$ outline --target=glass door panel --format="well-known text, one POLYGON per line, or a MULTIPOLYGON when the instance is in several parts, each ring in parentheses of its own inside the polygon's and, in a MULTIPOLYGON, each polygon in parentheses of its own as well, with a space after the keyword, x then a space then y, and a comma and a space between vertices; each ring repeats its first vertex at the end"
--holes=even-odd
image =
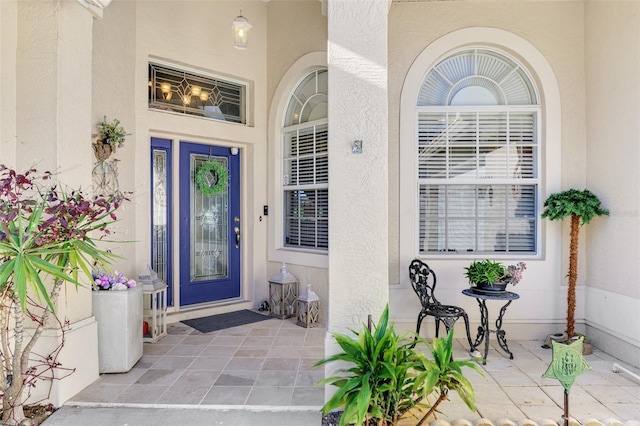
POLYGON ((180 306, 231 299, 240 297, 240 252, 241 232, 240 209, 240 154, 232 155, 229 148, 184 142, 180 142, 180 149, 180 302, 180 306), (227 182, 219 187, 220 191, 212 191, 226 176, 227 182), (203 167, 209 170, 205 173, 201 173, 196 184, 196 178, 203 167))

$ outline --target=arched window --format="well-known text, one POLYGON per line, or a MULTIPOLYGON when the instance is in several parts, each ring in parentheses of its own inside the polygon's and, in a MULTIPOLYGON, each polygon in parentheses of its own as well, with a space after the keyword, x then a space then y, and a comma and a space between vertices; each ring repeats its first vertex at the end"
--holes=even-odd
POLYGON ((284 206, 283 231, 283 247, 326 251, 328 247, 328 141, 327 96, 328 85, 326 69, 318 69, 306 75, 295 88, 288 101, 282 131, 282 185, 284 206))
POLYGON ((540 106, 536 89, 526 70, 516 61, 499 52, 484 48, 466 48, 437 63, 427 74, 420 88, 416 107, 417 127, 415 133, 417 161, 418 252, 422 255, 445 254, 482 254, 501 253, 536 254, 538 220, 536 215, 540 180, 540 106))

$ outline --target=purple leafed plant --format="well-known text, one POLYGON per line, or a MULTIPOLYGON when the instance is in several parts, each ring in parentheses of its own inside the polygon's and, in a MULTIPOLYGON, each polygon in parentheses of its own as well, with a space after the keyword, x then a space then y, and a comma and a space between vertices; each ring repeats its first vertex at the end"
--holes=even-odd
POLYGON ((0 348, 0 363, 7 367, 0 369, 0 393, 2 401, 2 424, 20 424, 25 417, 23 409, 25 390, 28 399, 29 390, 42 376, 42 372, 60 368, 56 360, 60 347, 50 354, 41 357, 39 368, 34 367, 32 349, 52 317, 62 327, 67 322, 56 317, 55 306, 62 285, 67 282, 77 287, 83 285, 78 274, 83 274, 89 282, 93 282, 91 271, 94 266, 107 267, 116 256, 97 246, 96 241, 109 234, 108 226, 117 219, 114 212, 125 198, 97 196, 92 197, 79 190, 65 189, 54 181, 51 172, 38 173, 34 167, 21 173, 0 164, 0 348), (35 328, 24 331, 28 319, 35 328))

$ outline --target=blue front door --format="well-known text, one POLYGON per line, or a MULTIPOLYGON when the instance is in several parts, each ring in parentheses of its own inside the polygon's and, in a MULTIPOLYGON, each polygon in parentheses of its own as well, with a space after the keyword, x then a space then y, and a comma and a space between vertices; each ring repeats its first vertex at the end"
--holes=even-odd
POLYGON ((181 141, 179 165, 180 197, 179 217, 180 237, 180 306, 240 298, 241 227, 240 216, 240 154, 232 155, 230 148, 191 143, 181 141), (224 176, 220 168, 225 170, 228 177, 227 184, 221 183, 224 176), (200 180, 196 178, 200 170, 200 180))

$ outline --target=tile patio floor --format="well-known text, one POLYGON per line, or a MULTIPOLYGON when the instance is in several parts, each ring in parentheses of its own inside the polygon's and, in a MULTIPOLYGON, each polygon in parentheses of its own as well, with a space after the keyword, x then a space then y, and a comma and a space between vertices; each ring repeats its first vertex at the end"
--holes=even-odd
MULTIPOLYGON (((265 321, 206 334, 201 333, 181 323, 169 324, 169 335, 155 343, 145 343, 143 358, 127 374, 105 374, 70 400, 66 405, 137 406, 231 407, 295 409, 319 409, 323 404, 324 390, 314 386, 323 376, 323 369, 313 369, 313 364, 324 355, 325 330, 321 328, 302 329, 292 320, 269 319, 265 321)), ((484 418, 496 422, 500 419, 509 419, 516 422, 528 419, 538 422, 547 419, 559 422, 563 412, 563 389, 557 381, 541 377, 550 362, 552 351, 541 348, 541 341, 508 341, 509 346, 514 355, 513 361, 508 359, 492 338, 484 377, 469 369, 465 373, 474 386, 478 412, 472 412, 454 395, 440 406, 442 413, 438 418, 444 420, 466 419, 472 422, 484 418)), ((640 421, 640 383, 624 373, 613 373, 612 366, 616 363, 638 374, 637 370, 594 348, 594 354, 585 356, 592 369, 578 377, 571 390, 570 414, 580 422, 595 419, 605 423, 612 418, 633 425, 640 421)), ((468 358, 468 353, 461 340, 456 340, 454 358, 468 358)))

